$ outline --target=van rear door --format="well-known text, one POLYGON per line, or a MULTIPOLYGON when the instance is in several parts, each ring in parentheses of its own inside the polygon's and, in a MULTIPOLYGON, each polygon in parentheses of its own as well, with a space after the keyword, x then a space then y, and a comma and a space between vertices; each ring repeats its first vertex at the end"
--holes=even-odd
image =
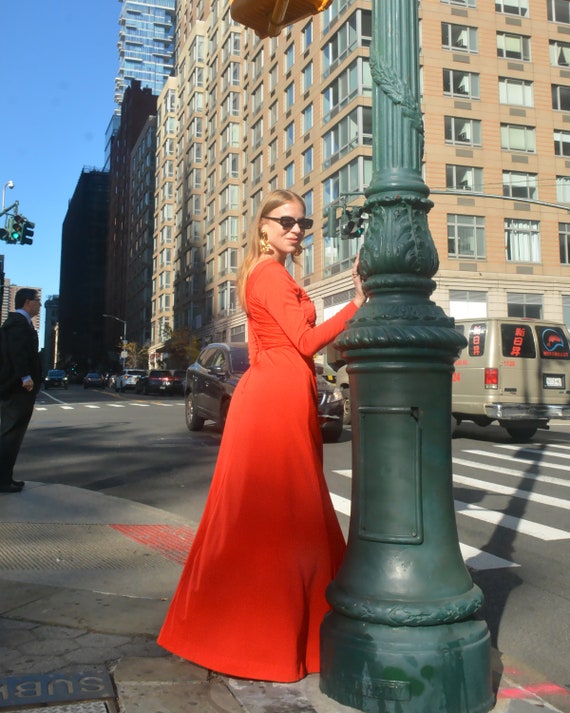
POLYGON ((531 325, 524 322, 506 322, 499 323, 500 333, 499 393, 503 401, 510 403, 519 403, 536 404, 542 402, 542 378, 540 373, 538 356, 534 333, 531 325))
POLYGON ((536 325, 535 332, 539 357, 541 386, 543 402, 547 404, 568 403, 570 391, 570 348, 567 333, 562 325, 536 325))

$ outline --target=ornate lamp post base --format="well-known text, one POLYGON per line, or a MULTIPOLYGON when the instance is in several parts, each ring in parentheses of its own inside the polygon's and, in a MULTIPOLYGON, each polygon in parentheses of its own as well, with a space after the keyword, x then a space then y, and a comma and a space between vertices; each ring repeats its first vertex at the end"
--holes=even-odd
POLYGON ((325 618, 322 628, 321 690, 335 700, 368 713, 429 713, 443 710, 455 713, 483 713, 493 706, 490 683, 489 634, 484 621, 472 620, 431 627, 393 627, 350 619, 333 612, 325 618))

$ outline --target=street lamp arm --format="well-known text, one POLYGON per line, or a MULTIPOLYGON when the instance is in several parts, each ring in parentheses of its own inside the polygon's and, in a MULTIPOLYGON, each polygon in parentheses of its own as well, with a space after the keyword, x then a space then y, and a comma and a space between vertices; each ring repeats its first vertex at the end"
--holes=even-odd
POLYGON ((123 324, 123 341, 126 341, 126 332, 127 324, 126 320, 120 318, 116 316, 108 314, 102 314, 103 317, 110 318, 120 322, 123 324))

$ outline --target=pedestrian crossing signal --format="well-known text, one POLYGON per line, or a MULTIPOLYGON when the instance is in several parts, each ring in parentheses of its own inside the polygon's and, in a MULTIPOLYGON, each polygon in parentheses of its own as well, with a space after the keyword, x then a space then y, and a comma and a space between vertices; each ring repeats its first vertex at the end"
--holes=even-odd
POLYGON ((235 21, 252 29, 262 39, 279 35, 282 29, 294 23, 325 10, 333 0, 230 0, 230 14, 235 21))

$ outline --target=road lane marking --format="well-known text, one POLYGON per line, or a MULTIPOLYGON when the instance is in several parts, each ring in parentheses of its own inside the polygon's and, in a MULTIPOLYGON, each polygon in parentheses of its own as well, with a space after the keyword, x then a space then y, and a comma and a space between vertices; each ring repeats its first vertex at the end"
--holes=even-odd
MULTIPOLYGON (((511 476, 523 479, 531 479, 536 482, 565 487, 570 487, 570 480, 549 476, 534 474, 530 474, 526 471, 506 468, 492 464, 485 464, 479 463, 469 460, 457 458, 453 458, 453 463, 459 465, 465 466, 479 470, 490 471, 494 474, 499 474, 511 476)), ((484 450, 477 453, 484 454, 484 450)))
POLYGON ((351 507, 351 500, 334 493, 330 493, 331 498, 335 511, 350 517, 351 507))
MULTIPOLYGON (((512 463, 533 465, 542 468, 552 468, 550 469, 560 470, 562 466, 559 464, 551 464, 546 462, 538 461, 534 459, 515 458, 509 455, 497 453, 491 453, 481 450, 468 450, 466 453, 483 456, 496 459, 508 460, 512 463)), ((531 474, 528 474, 528 477, 535 477, 531 474)), ((523 473, 527 474, 524 470, 523 473)), ((570 485, 569 481, 567 485, 570 485)))
POLYGON ((513 497, 562 509, 570 509, 570 500, 565 500, 551 496, 489 482, 462 476, 457 474, 453 474, 453 482, 459 484, 466 485, 475 489, 513 497))
MULTIPOLYGON (((510 445, 505 445, 500 446, 500 447, 507 450, 516 450, 521 453, 533 454, 537 456, 536 462, 541 462, 541 457, 547 455, 555 458, 564 459, 570 459, 570 454, 562 453, 557 453, 549 451, 548 453, 543 449, 528 447, 521 448, 520 446, 510 445)), ((517 456, 516 460, 519 461, 520 460, 517 456)))
POLYGON ((459 543, 462 556, 467 566, 474 570, 481 570, 498 569, 514 567, 521 567, 516 563, 494 555, 485 551, 460 543, 459 543))
POLYGON ((524 519, 514 517, 498 511, 486 509, 476 505, 455 500, 455 510, 459 513, 491 524, 496 525, 545 541, 553 541, 566 539, 570 539, 570 533, 562 530, 524 519))
POLYGON ((42 395, 48 398, 50 398, 56 403, 60 404, 64 404, 67 403, 55 397, 51 394, 44 390, 43 392, 42 390, 42 395))

